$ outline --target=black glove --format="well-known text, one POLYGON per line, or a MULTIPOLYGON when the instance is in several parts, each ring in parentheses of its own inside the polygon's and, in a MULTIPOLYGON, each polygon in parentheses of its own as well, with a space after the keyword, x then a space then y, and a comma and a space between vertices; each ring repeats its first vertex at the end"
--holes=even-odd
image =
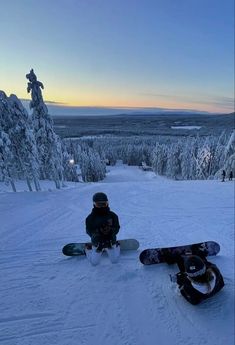
POLYGON ((180 272, 176 274, 176 281, 178 285, 182 286, 184 283, 186 278, 186 274, 182 272, 180 272))
POLYGON ((105 236, 110 235, 112 234, 112 227, 110 225, 106 224, 105 224, 101 226, 100 231, 102 235, 107 235, 105 236))

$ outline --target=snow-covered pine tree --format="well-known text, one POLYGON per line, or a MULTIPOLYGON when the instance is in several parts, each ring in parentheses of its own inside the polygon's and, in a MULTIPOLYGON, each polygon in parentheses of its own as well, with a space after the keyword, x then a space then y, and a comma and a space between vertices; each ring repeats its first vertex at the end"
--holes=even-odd
POLYGON ((182 179, 195 179, 196 177, 196 162, 193 156, 194 156, 195 144, 195 138, 187 138, 183 143, 181 147, 182 150, 180 156, 181 165, 182 179))
POLYGON ((65 139, 64 138, 63 143, 67 151, 68 155, 74 159, 75 163, 79 163, 82 150, 78 140, 65 139))
POLYGON ((233 173, 233 177, 235 174, 235 133, 234 129, 225 147, 224 153, 225 159, 224 168, 227 172, 229 176, 230 171, 231 172, 233 173))
POLYGON ((13 155, 11 149, 11 142, 8 135, 6 134, 0 126, 0 180, 6 182, 7 184, 10 183, 13 191, 16 192, 16 188, 15 185, 13 177, 12 179, 11 168, 12 167, 13 155))
POLYGON ((197 157, 195 157, 197 165, 197 175, 196 173, 197 179, 206 179, 207 177, 207 168, 208 162, 210 158, 210 151, 209 151, 207 146, 206 146, 199 148, 197 153, 197 157))
POLYGON ((211 171, 212 169, 211 175, 214 177, 216 177, 216 172, 217 174, 218 170, 222 168, 224 164, 225 160, 225 149, 224 149, 226 142, 227 144, 227 139, 228 135, 224 132, 218 137, 220 138, 215 137, 213 138, 214 142, 213 157, 212 165, 211 166, 211 171))
POLYGON ((181 148, 180 146, 180 142, 172 144, 168 147, 167 157, 166 170, 166 176, 176 179, 182 178, 181 177, 181 169, 180 152, 181 148))
POLYGON ((79 181, 78 174, 77 174, 75 161, 73 157, 73 155, 69 154, 65 145, 63 143, 62 147, 63 161, 64 177, 66 181, 80 182, 79 181))
POLYGON ((143 152, 143 145, 138 143, 138 142, 133 141, 128 143, 125 150, 123 150, 124 157, 123 158, 123 162, 127 164, 133 166, 139 166, 144 159, 143 152))
POLYGON ((30 73, 25 76, 29 80, 27 90, 29 94, 31 91, 31 97, 30 108, 33 109, 32 120, 33 128, 35 136, 37 147, 40 165, 40 171, 42 179, 51 179, 55 181, 56 188, 60 188, 63 180, 63 160, 62 156, 61 143, 60 139, 55 133, 53 127, 53 122, 49 114, 48 115, 48 110, 44 102, 42 97, 41 88, 44 88, 42 83, 38 80, 32 68, 30 73))
POLYGON ((14 156, 12 150, 12 144, 8 134, 9 130, 12 126, 11 114, 11 110, 9 104, 8 99, 6 95, 3 91, 0 91, 0 179, 5 182, 10 183, 13 191, 16 192, 16 189, 14 179, 16 176, 16 166, 14 156))
POLYGON ((167 145, 164 144, 160 144, 157 142, 154 149, 152 153, 152 161, 151 166, 153 167, 153 171, 158 175, 165 175, 166 170, 167 158, 167 145))
POLYGON ((105 178, 106 166, 104 160, 103 162, 99 154, 90 148, 86 149, 88 150, 82 152, 81 157, 80 167, 81 167, 82 178, 84 182, 96 182, 105 178))
POLYGON ((12 144, 12 148, 14 156, 19 167, 21 177, 26 179, 27 184, 30 191, 32 191, 31 181, 33 181, 36 190, 39 191, 40 190, 39 177, 39 166, 37 149, 35 140, 32 129, 30 128, 28 115, 25 109, 19 99, 15 95, 11 95, 8 99, 11 108, 12 118, 12 127, 9 131, 9 136, 12 144))

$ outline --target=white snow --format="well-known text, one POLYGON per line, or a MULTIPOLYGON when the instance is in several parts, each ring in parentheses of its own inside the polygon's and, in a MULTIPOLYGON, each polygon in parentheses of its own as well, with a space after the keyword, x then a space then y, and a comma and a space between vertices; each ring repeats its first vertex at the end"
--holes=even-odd
POLYGON ((184 129, 191 130, 196 129, 198 130, 202 127, 200 126, 171 126, 172 129, 184 129))
POLYGON ((215 181, 175 181, 156 177, 152 172, 145 172, 135 167, 119 166, 109 168, 109 172, 105 180, 99 183, 79 183, 62 190, 11 193, 2 191, 0 195, 0 243, 1 292, 0 345, 141 345, 149 344, 170 345, 233 345, 234 338, 234 183, 215 181), (138 260, 139 252, 147 247, 177 245, 206 240, 214 240, 220 243, 221 251, 218 256, 209 258, 220 268, 226 284, 223 290, 210 299, 197 306, 190 305, 176 290, 175 286, 170 282, 169 275, 177 272, 177 267, 164 265, 143 266, 138 260), (137 238, 140 242, 140 250, 123 254, 118 264, 112 264, 105 254, 98 266, 92 267, 85 257, 64 257, 61 252, 62 246, 68 242, 88 240, 84 227, 84 221, 92 206, 92 195, 98 191, 105 191, 109 197, 111 209, 119 215, 121 227, 119 238, 137 238))

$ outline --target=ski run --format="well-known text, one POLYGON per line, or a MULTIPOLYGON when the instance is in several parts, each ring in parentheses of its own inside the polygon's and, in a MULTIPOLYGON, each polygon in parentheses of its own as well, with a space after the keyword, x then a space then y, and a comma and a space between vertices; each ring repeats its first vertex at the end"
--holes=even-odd
POLYGON ((44 190, 40 192, 25 192, 26 186, 18 186, 19 193, 10 193, 2 183, 0 187, 1 241, 0 250, 1 286, 0 345, 145 345, 149 344, 166 345, 234 345, 234 182, 222 182, 218 180, 176 181, 158 177, 151 172, 144 172, 136 167, 120 166, 110 167, 106 178, 100 183, 71 183, 63 190, 53 190, 54 186, 42 185, 44 190), (160 265, 144 266, 138 260, 139 254, 144 248, 180 245, 214 239, 220 244, 221 250, 218 256, 208 258, 219 267, 224 277, 225 287, 217 295, 197 306, 190 305, 178 292, 175 285, 170 282, 169 275, 177 272, 177 266, 160 265), (100 190, 108 194, 111 210, 118 214, 121 226, 118 239, 135 238, 141 243, 138 251, 124 253, 117 264, 112 264, 106 255, 103 255, 101 263, 94 268, 85 257, 66 257, 60 252, 64 244, 71 242, 87 241, 88 237, 85 232, 84 221, 92 207, 92 195, 100 190))

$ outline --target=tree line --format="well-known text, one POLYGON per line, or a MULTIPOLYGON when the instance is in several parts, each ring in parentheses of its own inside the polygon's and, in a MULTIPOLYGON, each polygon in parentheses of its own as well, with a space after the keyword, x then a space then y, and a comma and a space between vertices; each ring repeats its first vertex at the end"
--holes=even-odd
POLYGON ((64 142, 70 155, 75 157, 76 162, 81 163, 81 152, 89 152, 89 156, 85 156, 88 161, 94 160, 96 166, 105 161, 114 166, 117 160, 122 160, 124 164, 136 166, 141 166, 143 162, 152 169, 156 174, 179 180, 212 179, 220 177, 223 169, 230 171, 234 171, 235 167, 235 147, 234 132, 224 132, 220 136, 196 137, 168 137, 164 136, 150 137, 114 137, 116 136, 70 139, 64 139, 64 142), (97 154, 98 152, 99 161, 97 161, 97 154))

